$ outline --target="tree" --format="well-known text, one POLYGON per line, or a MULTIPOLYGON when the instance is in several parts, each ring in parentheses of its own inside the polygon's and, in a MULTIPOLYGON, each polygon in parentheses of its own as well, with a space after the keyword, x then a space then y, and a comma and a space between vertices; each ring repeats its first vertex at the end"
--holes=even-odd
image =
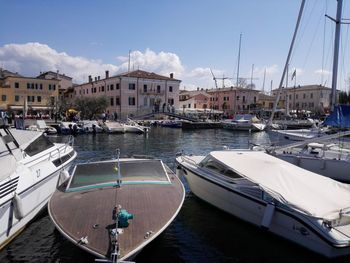
POLYGON ((80 113, 81 118, 86 119, 91 119, 102 113, 106 111, 106 109, 108 106, 108 102, 107 97, 103 96, 99 97, 84 97, 76 99, 75 104, 75 106, 80 113))

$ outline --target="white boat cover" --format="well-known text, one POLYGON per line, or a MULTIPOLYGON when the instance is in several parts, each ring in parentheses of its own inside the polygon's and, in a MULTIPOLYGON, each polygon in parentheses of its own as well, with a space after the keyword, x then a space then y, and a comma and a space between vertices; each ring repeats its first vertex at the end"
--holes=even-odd
POLYGON ((260 185, 260 187, 282 203, 305 214, 324 219, 331 220, 339 218, 341 209, 344 211, 350 208, 350 185, 345 184, 309 171, 272 156, 262 151, 240 150, 212 151, 210 155, 242 176, 260 185))

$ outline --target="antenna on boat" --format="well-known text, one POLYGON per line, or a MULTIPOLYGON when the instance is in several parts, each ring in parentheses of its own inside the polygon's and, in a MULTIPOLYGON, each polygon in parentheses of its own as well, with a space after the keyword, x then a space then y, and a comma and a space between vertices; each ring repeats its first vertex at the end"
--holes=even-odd
POLYGON ((120 153, 120 149, 118 149, 120 148, 116 149, 116 157, 117 161, 115 169, 117 170, 117 187, 120 187, 121 185, 121 183, 122 179, 121 181, 120 166, 120 159, 119 161, 120 153))

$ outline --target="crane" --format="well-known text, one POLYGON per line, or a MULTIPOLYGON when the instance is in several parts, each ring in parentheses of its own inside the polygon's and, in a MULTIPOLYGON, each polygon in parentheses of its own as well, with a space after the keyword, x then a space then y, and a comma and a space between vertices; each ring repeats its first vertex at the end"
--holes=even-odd
POLYGON ((225 77, 224 74, 222 78, 219 78, 215 77, 215 76, 212 70, 210 68, 211 73, 213 77, 214 82, 215 80, 215 86, 217 90, 218 88, 217 79, 223 80, 222 81, 222 88, 224 88, 224 80, 227 79, 232 79, 234 78, 225 77))

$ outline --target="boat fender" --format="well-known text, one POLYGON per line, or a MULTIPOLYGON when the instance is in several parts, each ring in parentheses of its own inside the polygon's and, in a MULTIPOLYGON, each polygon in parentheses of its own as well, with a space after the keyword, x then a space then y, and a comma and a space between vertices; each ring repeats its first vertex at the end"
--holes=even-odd
POLYGON ((14 214, 17 219, 20 220, 24 217, 24 213, 23 208, 22 201, 18 194, 16 193, 13 198, 13 204, 14 214))
POLYGON ((273 217, 275 209, 275 204, 273 203, 269 203, 265 208, 265 210, 261 224, 261 228, 268 230, 271 224, 273 217))
POLYGON ((129 222, 128 221, 129 219, 133 219, 134 217, 134 215, 129 213, 124 209, 120 210, 120 211, 118 215, 118 228, 125 228, 129 226, 129 222))
POLYGON ((58 182, 58 186, 62 185, 64 182, 68 180, 70 176, 68 172, 69 171, 64 170, 60 172, 59 180, 58 182))

